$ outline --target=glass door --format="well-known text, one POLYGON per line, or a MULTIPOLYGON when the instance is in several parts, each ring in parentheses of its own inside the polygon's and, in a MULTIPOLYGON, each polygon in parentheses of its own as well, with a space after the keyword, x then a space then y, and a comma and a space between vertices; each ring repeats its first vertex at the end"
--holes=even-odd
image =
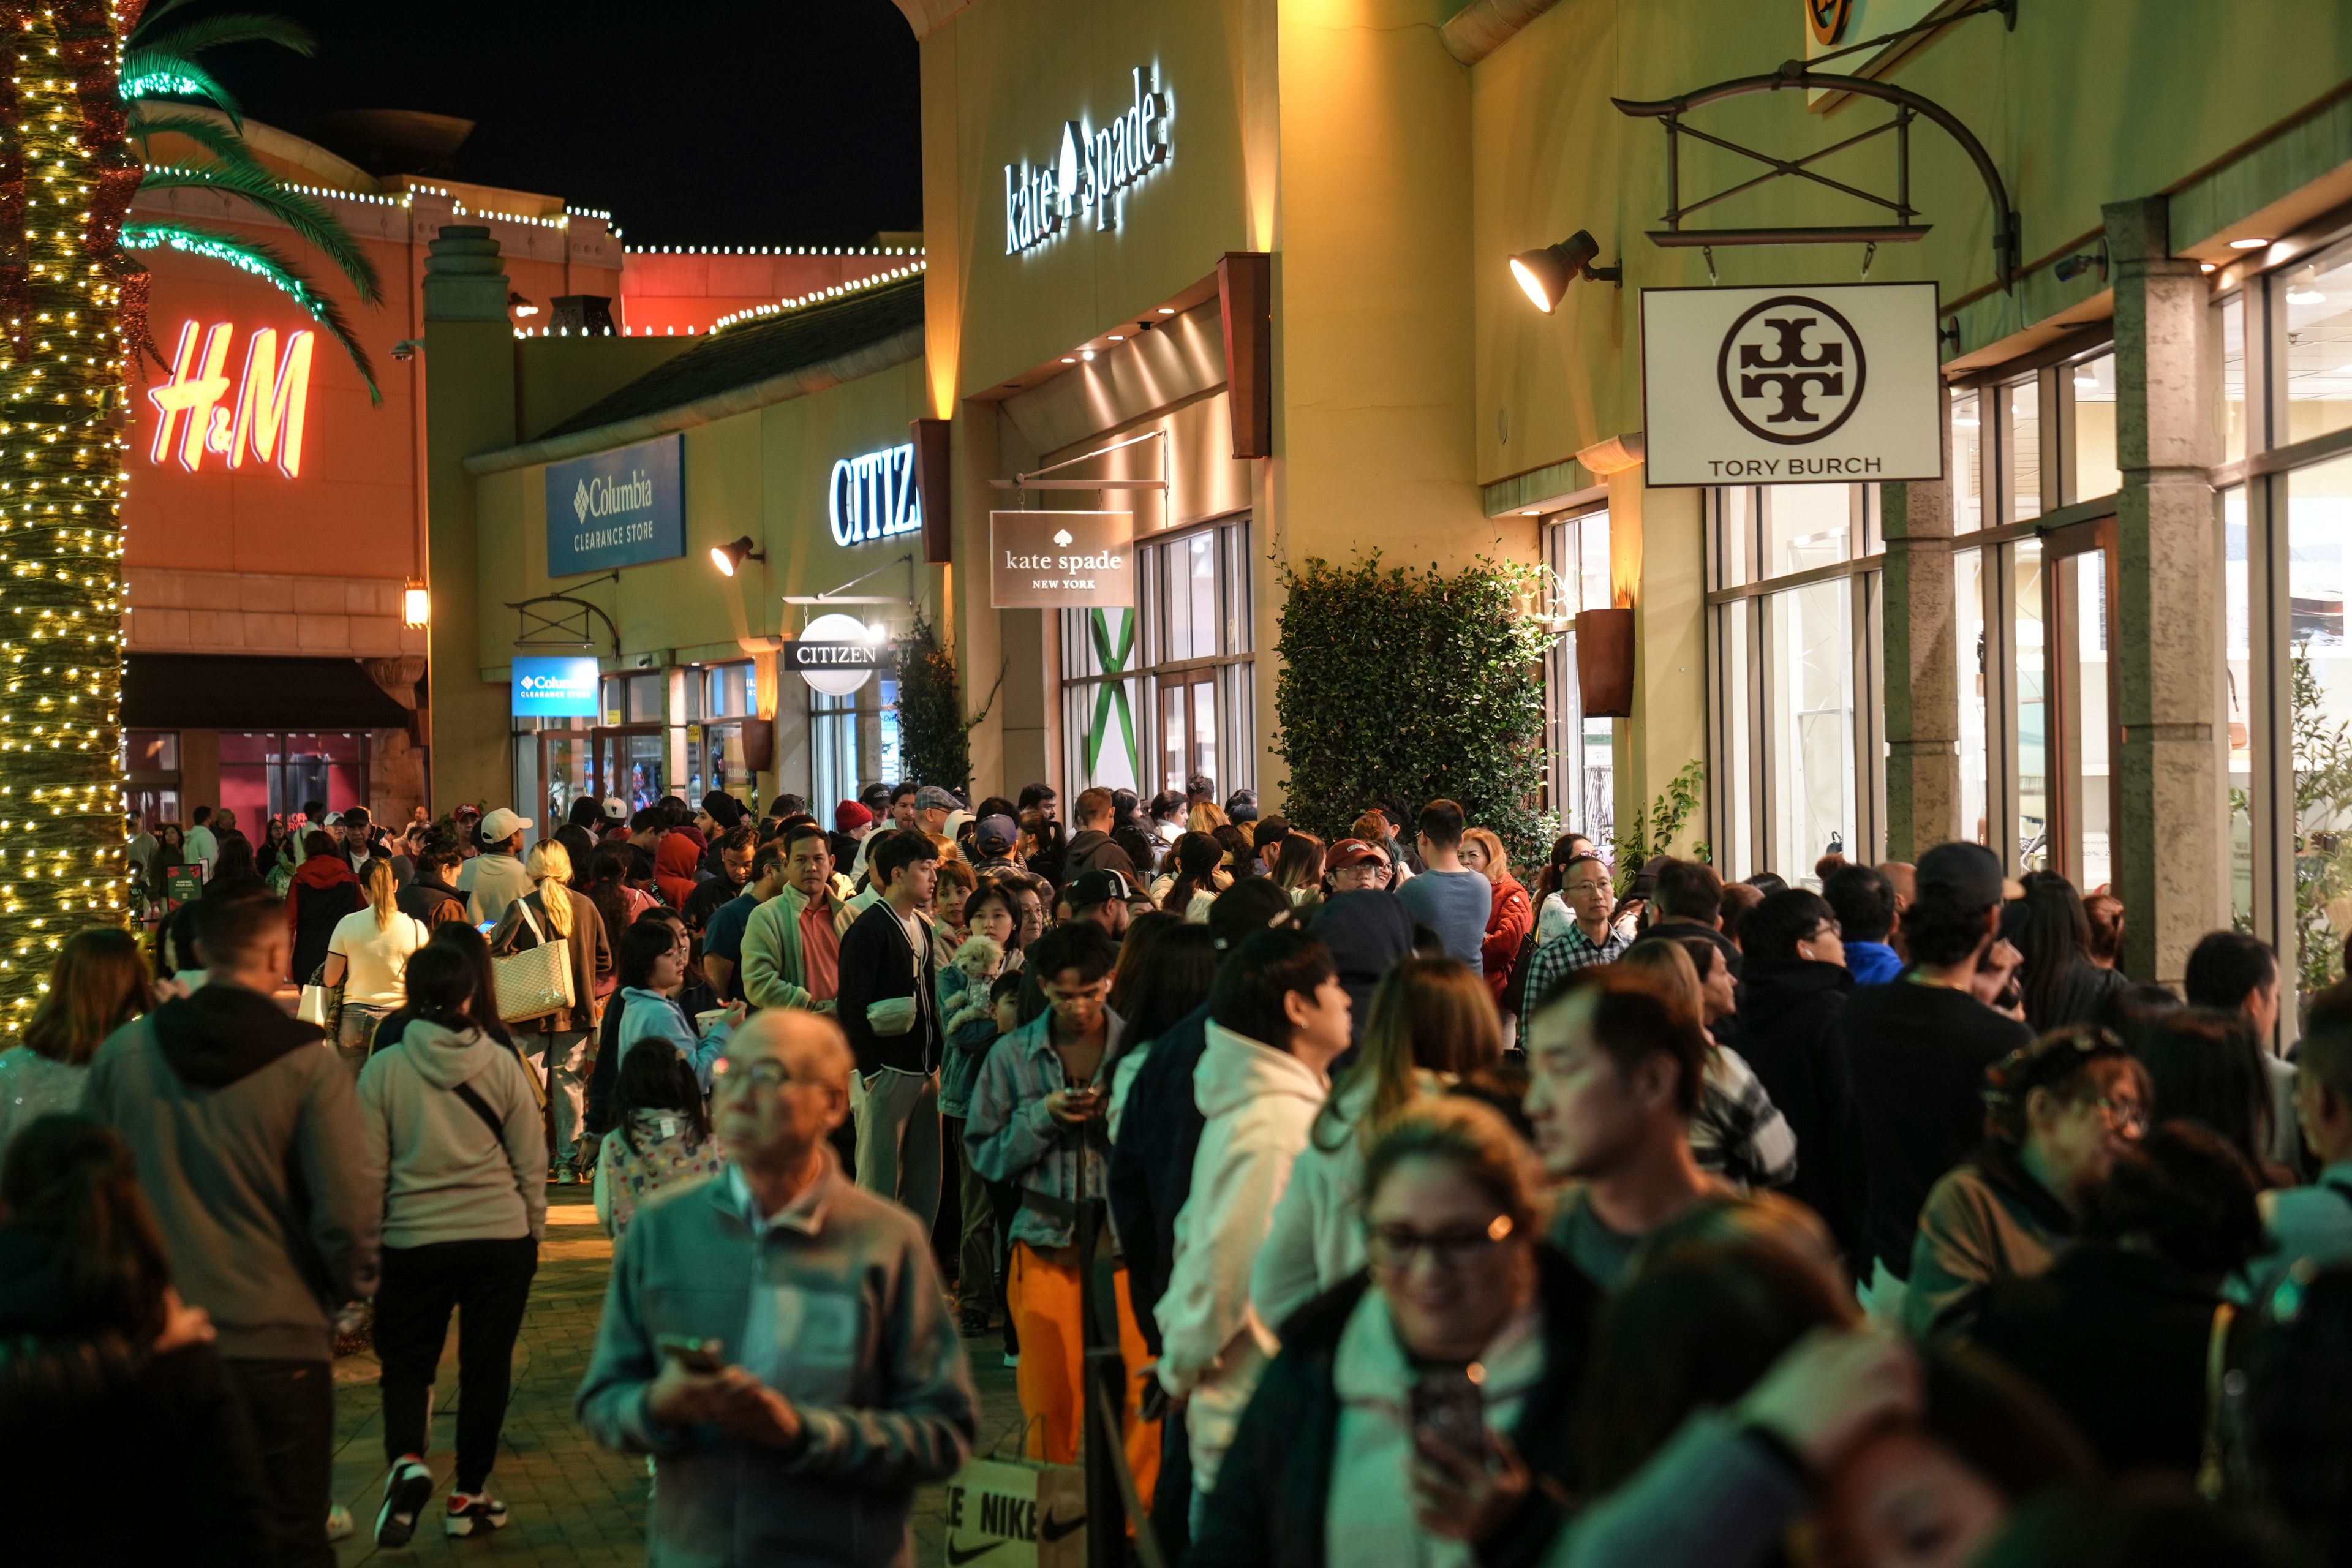
POLYGON ((603 729, 591 731, 595 758, 595 786, 601 797, 619 796, 632 813, 648 806, 666 794, 664 737, 659 726, 636 726, 619 729, 603 729))
POLYGON ((579 731, 541 731, 539 736, 540 776, 546 793, 542 823, 547 833, 566 821, 572 804, 583 796, 601 799, 595 790, 590 734, 579 731))
POLYGON ((2043 536, 2042 586, 2045 656, 2049 829, 2046 863, 2087 893, 2113 881, 2112 826, 2116 817, 2114 759, 2115 669, 2110 654, 2116 584, 2115 519, 2108 517, 2066 527, 2043 536))
POLYGON ((1216 670, 1204 668, 1160 679, 1162 789, 1182 793, 1189 778, 1200 773, 1219 780, 1217 746, 1216 670))

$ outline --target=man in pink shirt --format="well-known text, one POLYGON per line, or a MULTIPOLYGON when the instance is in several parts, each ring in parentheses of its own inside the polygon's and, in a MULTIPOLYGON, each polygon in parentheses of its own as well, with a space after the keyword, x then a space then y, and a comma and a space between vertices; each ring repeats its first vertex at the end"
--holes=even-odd
POLYGON ((792 1007, 832 1013, 836 994, 839 937, 856 913, 835 895, 832 882, 833 865, 826 835, 812 822, 802 822, 787 830, 783 889, 753 910, 746 925, 741 946, 742 995, 754 1007, 792 1007))

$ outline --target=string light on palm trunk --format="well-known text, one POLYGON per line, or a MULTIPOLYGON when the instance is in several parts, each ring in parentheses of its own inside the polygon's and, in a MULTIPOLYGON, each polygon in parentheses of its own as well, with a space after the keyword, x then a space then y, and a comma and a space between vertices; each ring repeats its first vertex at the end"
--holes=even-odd
POLYGON ((0 45, 9 78, 0 110, 14 145, 0 153, 0 295, 9 353, 0 370, 0 1031, 17 1032, 37 999, 54 953, 73 932, 89 924, 122 925, 127 910, 120 722, 122 657, 123 351, 119 318, 124 284, 117 237, 127 200, 121 117, 107 115, 120 63, 119 34, 138 7, 70 0, 52 6, 0 5, 0 45))

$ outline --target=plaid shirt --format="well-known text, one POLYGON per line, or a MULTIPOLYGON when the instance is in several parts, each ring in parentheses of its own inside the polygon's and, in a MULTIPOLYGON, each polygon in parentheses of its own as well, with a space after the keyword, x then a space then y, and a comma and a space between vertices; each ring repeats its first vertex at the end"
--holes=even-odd
POLYGON ((1571 922, 1565 934, 1539 946, 1529 960, 1522 1002, 1523 1015, 1542 1000, 1555 984, 1570 972, 1614 962, 1623 953, 1630 942, 1612 928, 1605 942, 1594 944, 1579 925, 1571 922))

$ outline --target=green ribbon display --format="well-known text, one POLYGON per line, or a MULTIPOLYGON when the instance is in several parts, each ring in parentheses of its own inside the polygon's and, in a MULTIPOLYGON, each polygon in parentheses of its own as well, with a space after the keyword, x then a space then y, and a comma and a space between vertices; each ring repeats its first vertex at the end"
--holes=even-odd
POLYGON ((1095 654, 1104 675, 1113 678, 1097 685, 1094 714, 1087 738, 1087 766, 1090 781, 1096 774, 1103 745, 1109 732, 1108 721, 1115 710, 1132 777, 1140 777, 1135 757, 1136 746, 1134 723, 1126 681, 1121 679, 1134 647, 1135 613, 1122 610, 1122 624, 1114 645, 1107 612, 1099 608, 1089 611, 1088 628, 1095 654))

